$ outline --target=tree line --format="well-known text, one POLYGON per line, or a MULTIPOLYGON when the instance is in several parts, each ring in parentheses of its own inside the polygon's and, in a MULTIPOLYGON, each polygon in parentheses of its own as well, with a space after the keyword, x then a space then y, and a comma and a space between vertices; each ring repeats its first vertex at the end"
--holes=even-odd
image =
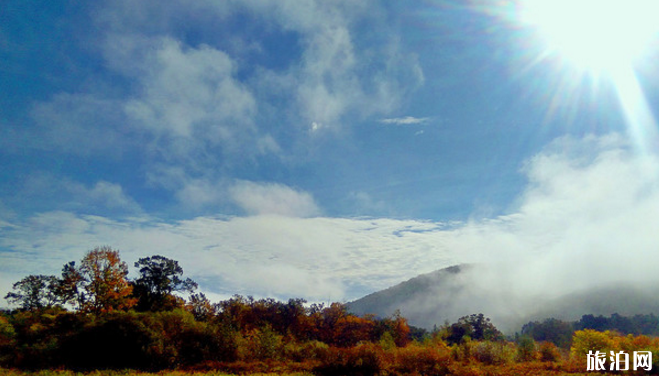
POLYGON ((127 279, 128 265, 120 259, 119 251, 104 246, 95 248, 87 253, 77 267, 74 260, 63 266, 61 276, 49 275, 30 275, 13 284, 13 290, 4 297, 11 303, 17 305, 23 310, 39 310, 57 307, 62 308, 68 305, 81 312, 98 314, 133 309, 141 312, 167 310, 182 306, 184 302, 175 292, 194 292, 198 285, 189 278, 182 279, 183 270, 177 261, 158 255, 140 259, 134 264, 139 270, 139 277, 132 281, 127 279))
POLYGON ((317 375, 389 375, 412 374, 435 375, 482 374, 481 368, 492 374, 520 375, 541 373, 548 370, 582 371, 588 350, 612 351, 649 349, 659 361, 659 340, 641 334, 659 328, 659 320, 653 315, 638 315, 628 319, 617 314, 610 317, 587 315, 577 322, 566 322, 555 319, 531 322, 523 327, 521 335, 506 339, 483 313, 464 316, 452 324, 447 323, 430 332, 409 325, 399 313, 385 319, 369 315, 359 317, 349 313, 343 304, 308 304, 304 299, 290 299, 286 302, 235 295, 229 299, 214 303, 197 290, 197 283, 183 276, 183 270, 177 261, 158 255, 139 259, 134 265, 139 270, 136 279, 128 279, 128 265, 120 259, 119 252, 109 247, 98 247, 88 252, 79 263, 71 262, 64 265, 60 275, 30 275, 15 283, 5 299, 19 308, 0 312, 0 367, 28 369, 47 369, 62 368, 84 371, 100 369, 126 369, 157 370, 179 368, 196 370, 221 369, 233 373, 310 371, 317 375), (637 334, 625 336, 617 332, 637 334))
POLYGON ((210 362, 230 362, 249 359, 264 360, 283 356, 302 359, 314 359, 316 352, 332 347, 347 348, 365 341, 377 341, 386 335, 395 346, 405 346, 411 339, 407 320, 399 315, 381 319, 372 316, 360 317, 350 314, 342 303, 307 305, 304 299, 291 299, 287 302, 239 296, 213 304, 203 293, 195 293, 198 284, 183 275, 183 270, 177 261, 158 255, 142 258, 135 263, 139 276, 132 280, 127 279, 128 265, 120 259, 119 251, 106 247, 98 247, 88 252, 79 263, 69 262, 63 266, 61 275, 30 275, 15 283, 5 299, 20 308, 0 314, 0 365, 16 367, 37 368, 65 367, 74 369, 121 368, 155 369, 172 368, 210 362), (181 297, 182 292, 190 295, 187 299, 181 297))
POLYGON ((654 314, 639 314, 632 316, 623 316, 615 312, 608 317, 601 315, 596 316, 591 314, 583 315, 579 320, 573 321, 567 321, 554 318, 549 318, 539 321, 532 321, 526 324, 522 327, 521 334, 532 338, 537 341, 546 341, 551 342, 562 348, 569 348, 572 343, 572 339, 575 332, 586 330, 595 330, 601 332, 610 331, 619 333, 625 335, 640 335, 659 336, 659 318, 654 314))

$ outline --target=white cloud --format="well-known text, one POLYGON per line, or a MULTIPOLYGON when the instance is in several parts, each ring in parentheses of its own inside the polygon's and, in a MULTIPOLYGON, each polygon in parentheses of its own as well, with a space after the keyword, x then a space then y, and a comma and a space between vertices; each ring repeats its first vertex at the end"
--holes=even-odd
POLYGON ((296 190, 284 185, 275 183, 257 183, 246 181, 238 181, 229 189, 229 193, 234 202, 250 215, 268 214, 272 214, 295 217, 308 217, 320 215, 320 211, 313 198, 309 193, 296 190))
POLYGON ((141 218, 118 220, 60 212, 43 213, 23 222, 6 218, 0 245, 3 272, 56 273, 63 262, 79 259, 85 251, 99 244, 109 244, 122 250, 125 258, 131 262, 150 254, 162 254, 180 260, 190 276, 201 281, 204 289, 219 295, 235 293, 276 296, 282 298, 296 296, 319 300, 347 300, 387 287, 410 277, 457 263, 474 262, 485 265, 464 276, 470 287, 454 301, 472 312, 455 312, 455 316, 481 311, 500 321, 532 312, 539 298, 549 299, 589 288, 624 283, 643 285, 656 283, 657 247, 655 224, 659 218, 659 160, 655 157, 635 155, 619 137, 560 139, 529 162, 525 168, 530 183, 510 215, 484 220, 447 224, 423 221, 376 218, 302 218, 281 215, 311 214, 318 209, 309 195, 282 185, 238 182, 230 190, 233 199, 255 216, 240 218, 198 217, 190 220, 167 223, 141 218))
MULTIPOLYGON (((471 255, 462 259, 480 264, 462 279, 468 288, 452 298, 452 307, 445 307, 444 312, 451 312, 450 320, 475 312, 485 312, 505 327, 510 329, 547 307, 553 299, 594 289, 629 285, 643 289, 658 283, 655 270, 659 260, 656 251, 657 242, 653 225, 659 218, 659 159, 655 156, 639 156, 618 136, 559 139, 530 161, 524 169, 530 181, 512 214, 494 219, 470 222, 448 232, 445 245, 457 253, 472 251, 471 255)), ((581 314, 625 312, 629 307, 618 305, 608 312, 578 312, 576 306, 553 314, 570 319, 578 318, 581 314)), ((425 305, 410 305, 408 313, 423 311, 425 316, 436 310, 437 300, 429 296, 425 305)))
POLYGON ((384 124, 404 125, 417 124, 423 124, 428 122, 431 119, 427 117, 422 118, 418 118, 410 116, 398 118, 389 118, 381 119, 380 122, 384 124))
POLYGON ((113 99, 103 98, 87 93, 60 93, 45 101, 38 101, 33 103, 29 111, 29 117, 33 122, 14 126, 8 125, 1 130, 0 144, 5 152, 24 153, 26 149, 35 149, 45 151, 63 151, 70 154, 79 156, 100 155, 109 160, 116 160, 121 158, 125 151, 136 145, 136 134, 126 127, 126 122, 121 109, 121 102, 113 99))
POLYGON ((91 214, 134 214, 143 212, 140 205, 123 190, 122 186, 116 183, 100 180, 90 185, 84 184, 66 177, 56 176, 50 173, 37 172, 26 175, 25 179, 15 182, 20 188, 11 199, 16 203, 25 204, 38 208, 44 205, 54 209, 69 210, 91 214))
MULTIPOLYGON (((381 116, 395 110, 409 93, 423 83, 423 76, 416 57, 407 53, 377 4, 366 1, 282 1, 200 2, 193 5, 178 1, 162 4, 116 0, 106 3, 92 14, 95 28, 83 37, 88 53, 98 53, 100 70, 91 72, 85 84, 69 92, 62 92, 34 105, 30 115, 33 123, 26 132, 17 126, 2 131, 4 149, 20 152, 25 147, 82 155, 106 156, 120 161, 129 156, 142 166, 148 182, 186 199, 203 186, 213 186, 215 181, 228 178, 225 171, 256 164, 263 155, 293 162, 296 156, 307 155, 309 140, 373 115, 381 116), (290 58, 285 66, 271 69, 265 62, 282 56, 259 56, 270 51, 260 45, 260 35, 251 35, 251 28, 225 28, 222 21, 239 13, 278 33, 292 35, 295 41, 290 58), (157 176, 178 169, 178 182, 172 182, 169 174, 157 176), (377 39, 362 30, 380 29, 377 39), (186 40, 182 35, 195 35, 186 40), (233 46, 250 45, 247 49, 233 46)), ((200 203, 219 200, 201 195, 200 203)))
POLYGON ((176 196, 180 203, 183 205, 195 208, 213 206, 220 204, 225 201, 226 191, 226 185, 219 181, 210 181, 206 179, 192 179, 186 181, 182 187, 176 192, 176 196))
POLYGON ((204 45, 194 48, 184 46, 178 41, 168 38, 150 41, 151 51, 141 63, 149 69, 142 69, 147 73, 139 77, 141 89, 137 97, 126 103, 126 113, 144 126, 158 133, 169 133, 174 136, 192 138, 220 143, 234 140, 237 135, 250 129, 255 110, 255 101, 250 91, 233 77, 235 70, 233 61, 226 53, 204 45))
MULTIPOLYGON (((160 254, 179 260, 189 276, 201 283, 204 290, 224 296, 235 293, 281 297, 304 297, 311 300, 324 301, 329 298, 339 301, 360 296, 373 288, 383 288, 403 278, 450 264, 449 251, 432 245, 428 240, 413 241, 419 234, 411 231, 435 229, 437 225, 423 222, 380 219, 299 218, 265 215, 242 218, 223 218, 201 217, 186 221, 166 223, 140 218, 115 220, 94 216, 83 216, 65 212, 42 213, 24 223, 16 223, 0 241, 0 257, 3 262, 0 271, 27 274, 44 273, 58 273, 65 262, 80 259, 86 251, 98 245, 108 244, 122 251, 122 258, 132 265, 138 258, 154 254, 160 254)), ((5 290, 10 287, 4 284, 0 289, 5 290)))
POLYGON ((239 3, 261 17, 268 23, 273 23, 283 30, 297 32, 302 49, 300 59, 283 72, 263 70, 259 81, 266 84, 261 87, 267 90, 276 90, 275 94, 293 97, 297 101, 292 107, 302 119, 303 126, 311 124, 312 130, 335 130, 342 127, 352 119, 361 119, 377 114, 386 114, 398 108, 408 93, 419 87, 424 82, 423 73, 415 55, 406 52, 400 42, 395 29, 390 26, 376 3, 365 1, 275 1, 249 1, 239 3), (369 29, 377 29, 381 42, 376 43, 365 34, 357 29, 369 23, 369 29))

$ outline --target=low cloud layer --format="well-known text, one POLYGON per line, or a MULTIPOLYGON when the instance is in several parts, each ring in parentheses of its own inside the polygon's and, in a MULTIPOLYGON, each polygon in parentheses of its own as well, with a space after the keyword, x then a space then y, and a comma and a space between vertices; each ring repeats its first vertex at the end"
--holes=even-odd
MULTIPOLYGON (((622 136, 611 136, 558 139, 525 164, 523 172, 528 178, 528 185, 508 215, 486 219, 477 218, 461 223, 441 223, 413 220, 374 218, 330 218, 318 216, 318 209, 311 196, 282 185, 239 182, 231 188, 231 197, 253 216, 247 217, 202 217, 167 223, 151 217, 137 217, 114 220, 102 217, 79 215, 64 211, 41 213, 21 222, 3 217, 0 250, 3 296, 10 287, 9 283, 27 274, 56 273, 64 262, 81 258, 86 251, 98 245, 108 244, 121 250, 123 258, 130 262, 146 255, 161 254, 180 260, 189 276, 199 281, 203 289, 217 296, 226 296, 236 293, 284 298, 296 296, 314 300, 347 301, 418 275, 458 263, 475 263, 477 268, 461 277, 469 288, 458 300, 469 310, 481 312, 500 320, 533 312, 535 303, 588 289, 619 284, 646 286, 656 282, 657 248, 656 225, 659 215, 659 160, 653 156, 637 156, 622 136)), ((89 190, 118 193, 116 187, 107 184, 89 190)))

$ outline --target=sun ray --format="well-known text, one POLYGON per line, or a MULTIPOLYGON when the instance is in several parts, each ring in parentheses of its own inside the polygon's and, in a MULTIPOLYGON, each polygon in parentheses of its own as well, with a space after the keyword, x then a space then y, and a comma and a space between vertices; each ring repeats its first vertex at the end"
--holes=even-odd
POLYGON ((552 80, 548 80, 542 89, 534 86, 533 90, 542 90, 547 101, 547 117, 554 117, 560 112, 566 114, 570 120, 582 104, 588 89, 592 90, 589 94, 596 102, 601 89, 608 87, 614 88, 630 136, 640 154, 659 153, 659 134, 657 124, 643 91, 634 67, 638 63, 648 58, 652 40, 659 35, 659 23, 655 20, 659 11, 659 0, 512 0, 508 2, 490 2, 490 7, 500 10, 489 9, 488 13, 501 15, 516 28, 521 27, 534 30, 519 48, 532 49, 536 54, 528 59, 524 70, 533 70, 542 63, 548 63, 555 68, 552 80))
POLYGON ((635 72, 631 68, 624 71, 618 71, 616 75, 612 78, 615 84, 618 96, 621 103, 630 133, 640 154, 647 155, 659 149, 659 133, 657 130, 657 124, 646 98, 645 97, 635 72))

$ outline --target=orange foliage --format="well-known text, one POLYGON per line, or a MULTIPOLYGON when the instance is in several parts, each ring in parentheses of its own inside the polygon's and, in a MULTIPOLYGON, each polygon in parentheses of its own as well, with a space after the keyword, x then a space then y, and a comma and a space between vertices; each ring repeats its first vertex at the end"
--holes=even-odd
POLYGON ((126 279, 128 272, 128 267, 126 263, 121 261, 119 256, 119 252, 111 249, 109 246, 98 247, 88 253, 83 259, 81 264, 80 271, 86 280, 85 290, 87 295, 82 303, 82 311, 100 313, 111 312, 115 310, 125 310, 129 309, 135 305, 138 299, 130 298, 132 291, 132 287, 126 279))

